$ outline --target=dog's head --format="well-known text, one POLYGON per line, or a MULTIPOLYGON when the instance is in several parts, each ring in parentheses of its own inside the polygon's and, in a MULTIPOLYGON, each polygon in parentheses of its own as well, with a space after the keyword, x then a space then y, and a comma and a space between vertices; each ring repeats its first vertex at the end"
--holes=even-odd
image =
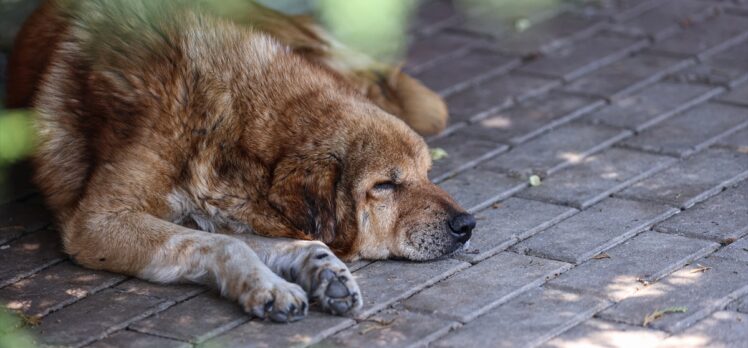
POLYGON ((291 156, 277 167, 269 199, 295 226, 313 237, 324 241, 343 256, 353 259, 361 257, 371 259, 400 258, 414 260, 428 260, 447 255, 461 248, 470 238, 476 220, 462 208, 442 189, 430 181, 427 174, 431 166, 429 150, 423 139, 401 121, 371 105, 344 111, 363 114, 355 122, 339 124, 319 138, 334 139, 308 144, 302 155, 291 156))

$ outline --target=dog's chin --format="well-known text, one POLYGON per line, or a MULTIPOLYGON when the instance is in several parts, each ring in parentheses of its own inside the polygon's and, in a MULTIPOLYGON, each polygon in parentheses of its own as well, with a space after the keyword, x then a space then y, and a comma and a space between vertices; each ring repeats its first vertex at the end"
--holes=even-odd
POLYGON ((418 262, 423 262, 443 260, 462 253, 469 247, 470 241, 463 243, 455 243, 452 245, 445 251, 440 254, 435 255, 433 254, 430 255, 423 253, 414 252, 407 256, 396 256, 390 257, 390 259, 397 260, 404 260, 418 262))

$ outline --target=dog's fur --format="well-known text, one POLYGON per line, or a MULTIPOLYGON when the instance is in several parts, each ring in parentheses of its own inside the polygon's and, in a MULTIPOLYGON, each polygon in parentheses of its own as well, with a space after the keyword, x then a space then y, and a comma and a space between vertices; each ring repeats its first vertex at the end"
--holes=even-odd
POLYGON ((36 157, 36 181, 58 221, 66 250, 80 265, 128 274, 159 282, 193 281, 216 284, 225 296, 237 300, 249 313, 279 321, 295 320, 307 314, 307 295, 332 313, 344 313, 362 305, 360 290, 341 260, 399 258, 425 261, 451 253, 465 243, 472 225, 458 235, 451 223, 465 212, 442 190, 427 179, 430 157, 423 139, 400 120, 373 104, 344 78, 302 56, 267 35, 197 10, 189 0, 173 6, 152 0, 88 1, 48 1, 30 18, 18 38, 10 61, 9 100, 30 102, 38 114, 39 142, 36 157))

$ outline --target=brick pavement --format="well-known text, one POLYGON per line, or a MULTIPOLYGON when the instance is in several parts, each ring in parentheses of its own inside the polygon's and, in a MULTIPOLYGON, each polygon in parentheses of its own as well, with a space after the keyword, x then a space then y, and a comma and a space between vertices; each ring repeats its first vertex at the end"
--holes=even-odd
POLYGON ((568 347, 573 346, 636 347, 745 346, 748 318, 748 84, 748 6, 742 1, 688 0, 642 0, 598 1, 542 11, 528 30, 516 34, 511 27, 486 21, 481 11, 463 11, 448 0, 430 0, 419 8, 411 30, 407 69, 446 97, 452 113, 448 131, 427 141, 447 151, 449 157, 435 162, 431 177, 477 215, 478 227, 467 252, 427 264, 394 261, 360 262, 351 265, 364 294, 365 307, 352 317, 335 317, 313 311, 305 321, 282 325, 253 320, 210 290, 191 285, 165 286, 77 267, 62 254, 54 227, 26 179, 28 171, 22 166, 12 174, 14 190, 0 194, 0 300, 7 309, 24 314, 27 329, 40 344, 103 347, 186 347, 201 345, 227 347, 328 346, 417 346, 568 347), (671 307, 677 309, 643 325, 645 316, 671 307), (543 181, 537 188, 528 184, 528 175, 539 175, 543 181))

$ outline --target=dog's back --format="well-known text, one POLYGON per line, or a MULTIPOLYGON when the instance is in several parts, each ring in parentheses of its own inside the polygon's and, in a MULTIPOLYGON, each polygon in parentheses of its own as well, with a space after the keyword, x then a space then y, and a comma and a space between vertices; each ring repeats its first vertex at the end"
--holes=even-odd
MULTIPOLYGON (((182 139, 167 139, 167 135, 202 128, 197 123, 210 122, 204 118, 229 105, 220 105, 227 100, 230 86, 220 85, 222 81, 235 80, 235 76, 222 78, 220 74, 251 75, 276 58, 276 53, 285 53, 285 48, 263 35, 246 30, 227 30, 228 24, 190 9, 191 2, 168 2, 143 0, 123 1, 94 0, 81 2, 47 1, 30 19, 17 39, 10 66, 8 99, 12 107, 32 106, 38 111, 39 145, 36 158, 36 180, 51 207, 61 219, 76 206, 77 201, 84 192, 92 173, 111 159, 133 151, 139 146, 153 149, 159 156, 178 156, 188 152, 193 145, 182 139), (146 133, 160 133, 162 136, 150 136, 146 133)), ((174 168, 153 168, 173 174, 174 168)), ((178 162, 178 158, 169 158, 170 165, 178 162)))

